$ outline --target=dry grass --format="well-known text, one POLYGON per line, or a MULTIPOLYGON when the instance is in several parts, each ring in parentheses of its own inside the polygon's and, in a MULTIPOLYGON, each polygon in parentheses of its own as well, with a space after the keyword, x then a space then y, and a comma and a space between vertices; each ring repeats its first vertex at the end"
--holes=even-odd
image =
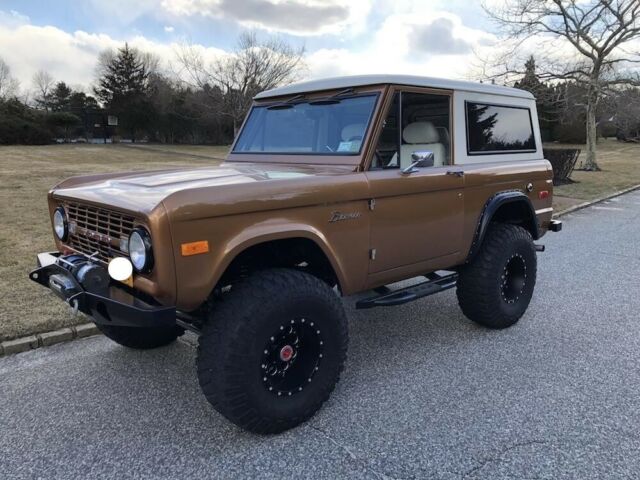
POLYGON ((71 319, 66 307, 43 288, 28 280, 27 273, 35 267, 35 253, 50 250, 54 247, 47 207, 46 196, 49 189, 59 181, 70 176, 101 172, 110 172, 134 170, 148 170, 175 166, 206 165, 219 160, 206 157, 224 158, 227 147, 189 147, 172 146, 165 149, 161 146, 125 146, 57 145, 41 147, 0 147, 0 279, 0 341, 6 339, 58 328, 81 322, 82 318, 71 319))
MULTIPOLYGON (((82 319, 71 319, 64 304, 27 278, 28 271, 34 267, 35 253, 52 249, 53 244, 46 202, 47 191, 55 184, 66 177, 96 172, 109 172, 133 170, 148 170, 167 167, 210 164, 225 156, 226 147, 184 146, 73 146, 63 145, 39 147, 0 147, 0 226, 0 340, 58 328, 82 321, 82 319)), ((555 205, 557 210, 636 184, 640 184, 640 145, 624 144, 613 141, 605 141, 600 146, 600 162, 603 172, 593 173, 576 171, 573 176, 577 183, 556 188, 555 205)))
POLYGON ((560 147, 582 148, 582 152, 575 170, 571 177, 576 183, 555 187, 554 192, 554 207, 557 212, 574 205, 603 196, 607 194, 640 184, 640 144, 622 143, 612 139, 600 140, 598 147, 598 162, 602 172, 590 172, 578 170, 585 156, 585 145, 553 145, 560 147))

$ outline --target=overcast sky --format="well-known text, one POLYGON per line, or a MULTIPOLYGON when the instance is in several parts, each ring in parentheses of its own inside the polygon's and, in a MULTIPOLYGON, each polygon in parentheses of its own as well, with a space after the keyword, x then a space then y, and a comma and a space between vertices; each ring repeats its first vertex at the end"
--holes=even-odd
POLYGON ((308 78, 363 73, 404 73, 453 78, 467 78, 475 50, 491 48, 495 41, 491 25, 476 0, 79 0, 0 0, 0 55, 10 67, 14 76, 21 81, 23 90, 31 89, 31 79, 35 71, 42 69, 49 71, 55 79, 86 88, 93 82, 97 55, 102 49, 121 46, 126 41, 140 49, 157 53, 166 65, 174 58, 174 51, 181 42, 190 42, 202 46, 211 58, 233 47, 239 33, 246 29, 256 29, 259 34, 279 34, 296 47, 303 45, 307 48, 308 78))

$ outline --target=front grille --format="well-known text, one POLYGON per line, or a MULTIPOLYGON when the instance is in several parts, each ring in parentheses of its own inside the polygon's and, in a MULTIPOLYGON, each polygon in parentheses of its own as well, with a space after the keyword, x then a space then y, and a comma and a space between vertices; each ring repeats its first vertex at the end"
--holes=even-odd
POLYGON ((126 256, 127 254, 121 250, 121 245, 127 245, 128 238, 133 228, 134 217, 110 210, 76 203, 68 203, 64 205, 68 215, 69 227, 69 236, 66 243, 72 248, 88 255, 95 255, 99 260, 106 262, 117 256, 126 256))

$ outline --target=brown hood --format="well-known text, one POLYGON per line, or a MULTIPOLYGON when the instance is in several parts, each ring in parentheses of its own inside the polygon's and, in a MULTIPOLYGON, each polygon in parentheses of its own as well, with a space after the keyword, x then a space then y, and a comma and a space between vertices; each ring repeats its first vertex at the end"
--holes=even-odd
POLYGON ((333 166, 254 164, 226 163, 219 166, 205 167, 189 169, 177 169, 143 172, 122 173, 75 177, 65 180, 54 188, 51 193, 56 198, 70 199, 114 207, 132 212, 148 215, 160 204, 169 197, 179 201, 181 207, 188 208, 192 202, 201 203, 204 194, 209 203, 218 203, 227 204, 230 200, 226 195, 247 200, 274 189, 285 192, 283 183, 286 182, 286 192, 291 195, 296 182, 304 189, 311 179, 330 176, 343 175, 353 173, 353 167, 333 166))

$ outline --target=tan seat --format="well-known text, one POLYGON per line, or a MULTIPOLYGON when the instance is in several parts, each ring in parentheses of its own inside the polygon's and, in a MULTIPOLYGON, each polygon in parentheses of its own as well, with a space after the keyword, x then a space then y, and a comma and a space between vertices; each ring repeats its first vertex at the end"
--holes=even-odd
POLYGON ((365 129, 365 125, 361 123, 351 124, 347 125, 343 128, 341 133, 341 137, 343 141, 349 141, 355 138, 362 140, 364 133, 365 129))
POLYGON ((366 126, 360 122, 356 124, 351 124, 347 125, 342 129, 341 134, 341 138, 342 142, 352 142, 351 151, 359 151, 361 147, 366 126))
POLYGON ((445 162, 447 165, 451 163, 450 155, 451 145, 451 138, 448 129, 444 127, 435 127, 439 134, 439 141, 444 145, 446 157, 445 162))
POLYGON ((401 146, 401 168, 407 168, 412 162, 411 154, 418 151, 431 151, 434 155, 434 166, 442 166, 446 164, 446 150, 444 145, 440 141, 440 136, 433 123, 425 121, 419 121, 407 125, 403 131, 403 138, 404 142, 401 146))

